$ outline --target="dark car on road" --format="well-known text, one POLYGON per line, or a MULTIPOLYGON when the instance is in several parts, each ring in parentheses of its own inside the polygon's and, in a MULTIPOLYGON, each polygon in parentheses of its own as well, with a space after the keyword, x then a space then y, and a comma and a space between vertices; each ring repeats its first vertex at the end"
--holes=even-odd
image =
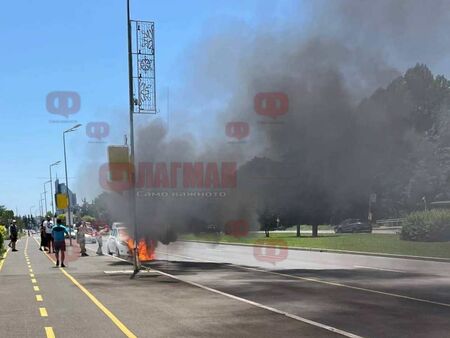
POLYGON ((362 220, 356 219, 346 219, 339 224, 334 227, 335 234, 336 233, 355 233, 362 232, 371 233, 372 231, 372 226, 368 223, 360 221, 362 220))

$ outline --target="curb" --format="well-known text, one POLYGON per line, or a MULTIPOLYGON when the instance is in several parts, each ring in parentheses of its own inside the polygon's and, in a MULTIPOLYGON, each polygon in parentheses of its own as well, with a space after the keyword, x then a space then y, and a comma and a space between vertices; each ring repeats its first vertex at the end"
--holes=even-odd
MULTIPOLYGON (((332 253, 351 254, 367 256, 372 256, 394 258, 408 259, 428 261, 447 263, 450 263, 450 258, 433 257, 423 256, 406 255, 383 253, 370 252, 356 251, 333 249, 318 248, 298 247, 287 247, 287 249, 292 250, 303 251, 326 252, 332 253)), ((222 242, 218 242, 198 240, 177 240, 183 242, 193 242, 209 244, 232 245, 242 246, 265 247, 274 247, 269 245, 259 245, 243 243, 222 242)))

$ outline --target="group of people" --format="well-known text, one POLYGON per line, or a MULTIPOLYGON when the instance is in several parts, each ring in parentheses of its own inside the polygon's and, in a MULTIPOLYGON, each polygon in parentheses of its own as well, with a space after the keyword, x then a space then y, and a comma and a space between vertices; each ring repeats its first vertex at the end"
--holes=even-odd
MULTIPOLYGON (((56 266, 66 267, 64 263, 66 247, 65 238, 71 236, 68 230, 64 225, 61 219, 57 219, 55 226, 51 218, 48 216, 41 222, 40 231, 41 240, 39 250, 55 254, 56 258, 56 266)), ((80 247, 80 252, 81 256, 88 256, 86 249, 86 234, 88 234, 88 227, 85 221, 76 223, 76 240, 80 247)), ((13 220, 9 228, 9 237, 10 241, 8 245, 14 252, 18 251, 16 248, 16 243, 18 239, 18 229, 16 220, 13 220)), ((102 236, 108 231, 108 227, 103 230, 95 231, 95 236, 98 244, 97 255, 103 255, 102 244, 102 236)))
POLYGON ((39 250, 43 250, 55 253, 56 259, 56 266, 59 267, 60 265, 60 257, 61 259, 61 267, 65 267, 64 261, 66 248, 65 241, 65 234, 69 234, 66 228, 63 224, 61 219, 57 219, 57 223, 58 224, 54 225, 50 217, 46 217, 46 218, 41 224, 40 232, 41 234, 41 241, 40 245, 39 250))
MULTIPOLYGON (((65 234, 67 237, 72 236, 63 224, 61 219, 57 219, 57 224, 53 226, 52 218, 48 217, 42 222, 40 231, 41 235, 41 241, 39 250, 44 250, 50 253, 55 253, 56 259, 56 266, 58 267, 60 263, 60 257, 61 259, 61 267, 65 267, 64 263, 66 247, 65 238, 65 234)), ((87 223, 83 221, 76 223, 76 240, 80 247, 80 252, 81 256, 88 256, 86 249, 86 235, 88 231, 87 223)), ((102 246, 102 241, 103 231, 97 231, 96 234, 98 245, 97 255, 103 255, 102 246)))

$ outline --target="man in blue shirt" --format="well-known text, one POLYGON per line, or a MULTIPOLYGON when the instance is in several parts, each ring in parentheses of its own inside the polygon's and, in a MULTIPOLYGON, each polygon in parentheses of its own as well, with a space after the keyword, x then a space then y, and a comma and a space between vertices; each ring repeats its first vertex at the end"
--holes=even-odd
POLYGON ((56 259, 56 267, 60 266, 59 265, 59 252, 61 252, 61 267, 63 268, 65 267, 64 263, 66 246, 65 243, 65 234, 69 234, 66 228, 62 223, 61 219, 57 219, 57 223, 52 229, 52 235, 54 242, 54 247, 56 259))

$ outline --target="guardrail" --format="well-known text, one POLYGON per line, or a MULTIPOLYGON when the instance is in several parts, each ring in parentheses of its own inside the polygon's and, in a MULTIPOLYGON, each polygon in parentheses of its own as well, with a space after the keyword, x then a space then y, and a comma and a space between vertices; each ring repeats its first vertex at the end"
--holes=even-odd
POLYGON ((390 219, 381 219, 376 221, 376 225, 379 226, 401 226, 406 219, 407 218, 394 218, 390 219))

